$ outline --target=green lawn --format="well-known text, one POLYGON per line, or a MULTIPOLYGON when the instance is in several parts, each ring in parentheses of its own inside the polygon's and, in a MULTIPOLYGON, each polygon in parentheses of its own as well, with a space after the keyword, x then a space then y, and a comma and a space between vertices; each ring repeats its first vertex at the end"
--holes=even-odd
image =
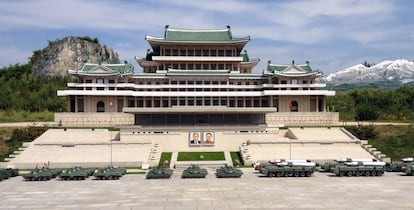
POLYGON ((159 163, 159 165, 162 165, 164 162, 165 161, 167 160, 168 162, 168 167, 169 167, 171 162, 172 152, 162 152, 161 157, 159 163))
POLYGON ((179 151, 177 160, 180 161, 218 161, 225 160, 224 152, 180 152, 179 151))

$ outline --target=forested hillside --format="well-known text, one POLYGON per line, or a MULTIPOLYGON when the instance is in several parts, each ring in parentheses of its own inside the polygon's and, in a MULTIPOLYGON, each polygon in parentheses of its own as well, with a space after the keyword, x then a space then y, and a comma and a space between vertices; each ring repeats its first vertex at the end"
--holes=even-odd
POLYGON ((57 89, 66 89, 67 83, 70 79, 70 77, 54 77, 48 76, 36 77, 32 75, 31 68, 31 63, 23 65, 18 64, 0 69, 0 111, 7 113, 8 112, 20 111, 27 112, 38 112, 45 111, 56 112, 65 111, 66 107, 65 98, 57 96, 57 89))
POLYGON ((340 121, 379 121, 414 122, 414 87, 402 86, 397 89, 393 90, 363 89, 355 89, 351 91, 341 93, 337 93, 337 95, 329 98, 327 104, 329 107, 330 111, 335 111, 340 113, 340 121))

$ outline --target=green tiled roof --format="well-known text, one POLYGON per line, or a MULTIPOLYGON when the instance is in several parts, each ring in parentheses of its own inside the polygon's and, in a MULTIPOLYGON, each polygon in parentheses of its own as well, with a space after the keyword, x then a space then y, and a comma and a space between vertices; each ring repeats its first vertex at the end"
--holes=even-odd
POLYGON ((305 74, 313 72, 312 68, 310 67, 309 63, 297 65, 296 64, 288 65, 281 65, 273 64, 269 63, 267 67, 267 71, 269 72, 276 73, 274 72, 283 73, 291 74, 288 72, 284 72, 287 71, 289 69, 294 68, 300 72, 295 72, 292 74, 301 74, 301 73, 305 74))
POLYGON ((132 73, 134 69, 132 65, 133 64, 95 64, 87 63, 83 65, 83 66, 80 70, 80 72, 92 74, 96 73, 103 74, 108 73, 106 74, 111 74, 115 73, 124 74, 132 73), (102 71, 96 72, 94 71, 100 68, 106 71, 102 71))
POLYGON ((165 34, 165 40, 174 41, 228 41, 232 40, 232 38, 231 33, 229 28, 220 30, 189 30, 171 29, 167 28, 165 34))

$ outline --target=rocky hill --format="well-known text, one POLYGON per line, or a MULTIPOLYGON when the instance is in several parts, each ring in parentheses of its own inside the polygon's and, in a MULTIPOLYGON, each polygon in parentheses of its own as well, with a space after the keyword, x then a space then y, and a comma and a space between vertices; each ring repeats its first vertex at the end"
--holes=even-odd
POLYGON ((399 84, 403 84, 408 83, 414 81, 414 62, 403 59, 391 61, 387 60, 375 65, 368 67, 364 65, 360 64, 332 73, 323 78, 322 80, 327 83, 331 85, 352 84, 370 83, 385 82, 399 84))
POLYGON ((45 75, 54 76, 62 76, 66 75, 68 69, 76 70, 81 68, 84 63, 120 63, 118 54, 109 47, 105 45, 101 46, 97 38, 92 39, 89 37, 64 37, 66 38, 49 41, 48 46, 42 50, 34 51, 33 55, 30 60, 33 74, 37 76, 45 75))

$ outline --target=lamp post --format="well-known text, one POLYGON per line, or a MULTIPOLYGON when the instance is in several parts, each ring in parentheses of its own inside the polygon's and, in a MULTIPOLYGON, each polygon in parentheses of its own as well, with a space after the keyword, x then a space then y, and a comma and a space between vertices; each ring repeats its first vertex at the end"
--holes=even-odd
MULTIPOLYGON (((112 165, 113 161, 112 159, 113 159, 112 155, 113 157, 112 150, 112 143, 113 139, 112 134, 112 130, 111 132, 109 127, 110 137, 110 165, 112 168, 113 164, 112 165)), ((111 112, 113 104, 112 101, 109 103, 110 113, 110 125, 112 125, 112 110, 111 112)))

